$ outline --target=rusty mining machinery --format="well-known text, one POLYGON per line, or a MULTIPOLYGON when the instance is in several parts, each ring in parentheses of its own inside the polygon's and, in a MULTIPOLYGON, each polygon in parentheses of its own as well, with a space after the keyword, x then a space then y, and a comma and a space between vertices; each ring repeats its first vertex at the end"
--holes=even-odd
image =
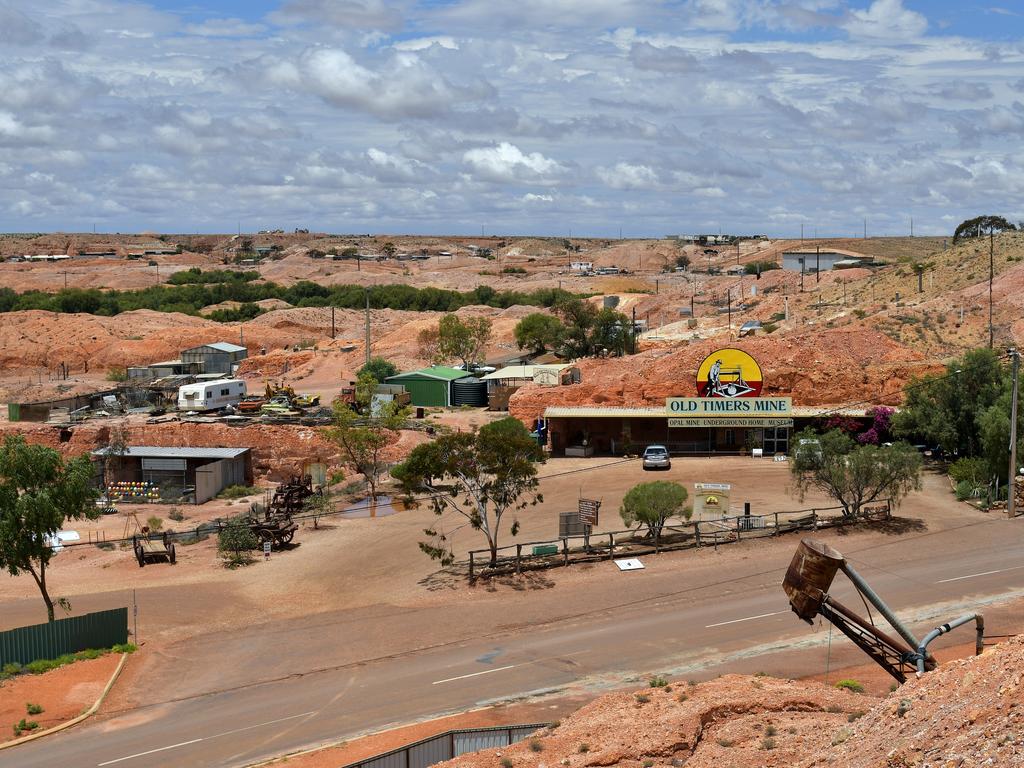
POLYGON ((832 624, 899 682, 903 683, 910 672, 919 676, 937 666, 935 659, 928 651, 928 645, 937 637, 972 621, 976 624, 976 653, 980 655, 983 649, 984 623, 982 614, 966 614, 937 627, 919 640, 835 548, 813 539, 802 539, 782 582, 791 606, 798 617, 811 624, 816 615, 820 615, 832 624), (868 618, 863 618, 828 593, 838 571, 842 571, 850 580, 865 603, 865 608, 870 603, 900 637, 895 637, 875 626, 868 607, 868 618))

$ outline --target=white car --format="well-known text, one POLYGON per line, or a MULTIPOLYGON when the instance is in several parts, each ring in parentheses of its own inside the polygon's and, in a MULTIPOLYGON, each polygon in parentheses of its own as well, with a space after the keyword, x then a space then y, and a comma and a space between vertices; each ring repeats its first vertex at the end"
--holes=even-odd
POLYGON ((666 447, 661 445, 650 445, 644 451, 642 458, 643 470, 665 469, 670 469, 671 463, 669 453, 666 447))

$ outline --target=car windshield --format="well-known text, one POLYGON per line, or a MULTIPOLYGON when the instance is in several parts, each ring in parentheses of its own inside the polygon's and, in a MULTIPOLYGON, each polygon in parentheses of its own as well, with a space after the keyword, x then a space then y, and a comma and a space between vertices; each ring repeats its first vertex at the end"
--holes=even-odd
POLYGON ((656 456, 665 455, 667 452, 665 448, 661 447, 650 447, 645 450, 645 455, 650 456, 656 456))

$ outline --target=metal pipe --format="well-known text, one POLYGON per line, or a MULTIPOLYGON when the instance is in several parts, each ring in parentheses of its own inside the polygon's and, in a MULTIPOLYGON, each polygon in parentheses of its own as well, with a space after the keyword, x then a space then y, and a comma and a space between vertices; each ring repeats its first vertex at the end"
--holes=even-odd
POLYGON ((976 655, 980 655, 983 650, 984 626, 984 617, 980 614, 966 614, 935 628, 926 635, 918 646, 917 673, 919 678, 925 671, 925 660, 927 656, 927 646, 936 638, 956 628, 972 621, 976 621, 976 655))
POLYGON ((867 622, 833 597, 826 595, 823 602, 829 605, 838 613, 888 645, 895 651, 908 655, 914 654, 913 649, 909 648, 902 642, 867 622))
POLYGON ((920 644, 914 635, 882 600, 859 574, 845 560, 839 567, 855 585, 858 589, 876 608, 901 637, 905 639, 911 648, 918 648, 920 644))

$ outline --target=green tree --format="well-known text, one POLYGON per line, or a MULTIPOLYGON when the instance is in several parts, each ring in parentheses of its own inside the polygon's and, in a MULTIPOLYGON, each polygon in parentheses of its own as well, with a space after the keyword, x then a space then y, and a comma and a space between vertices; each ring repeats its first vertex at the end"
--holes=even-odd
POLYGON ((857 518, 864 506, 888 497, 895 506, 912 490, 921 490, 922 456, 910 445, 903 443, 882 447, 871 445, 858 446, 854 440, 837 429, 819 435, 809 428, 795 436, 796 449, 790 464, 792 476, 801 501, 811 489, 822 491, 841 505, 844 517, 857 518))
POLYGON ((384 358, 378 357, 374 357, 362 367, 358 370, 357 375, 368 373, 374 378, 377 383, 383 383, 386 378, 399 374, 398 368, 392 363, 384 358))
POLYGON ((692 510, 686 506, 688 495, 687 489, 678 483, 667 481, 654 481, 639 484, 630 489, 624 497, 620 507, 620 516, 627 527, 636 524, 647 527, 648 533, 658 545, 665 524, 671 517, 683 517, 688 520, 692 514, 692 510))
POLYGON ((675 257, 674 261, 676 267, 686 270, 691 264, 691 260, 689 256, 685 253, 678 253, 675 257))
POLYGON ((218 551, 224 560, 227 567, 232 568, 250 563, 252 559, 249 553, 259 547, 260 543, 244 515, 229 520, 225 527, 218 534, 218 551))
POLYGON ((342 258, 347 259, 351 259, 359 257, 359 248, 352 246, 350 246, 343 249, 340 254, 342 258))
POLYGON ((539 355, 550 349, 556 348, 559 344, 564 327, 557 317, 541 312, 536 312, 528 315, 518 322, 514 329, 514 337, 519 349, 528 349, 533 353, 539 355))
POLYGON ((966 220, 957 227, 954 233, 953 239, 954 245, 962 239, 976 237, 991 233, 1017 230, 1016 226, 1002 217, 993 215, 988 215, 966 220))
POLYGON ((408 409, 400 406, 393 401, 374 404, 372 398, 377 382, 370 372, 362 372, 357 378, 354 409, 340 399, 333 402, 333 426, 328 431, 328 437, 338 444, 347 461, 363 476, 368 486, 371 516, 375 516, 375 508, 380 477, 385 469, 383 454, 386 448, 394 441, 396 432, 402 428, 408 416, 408 409))
MULTIPOLYGON (((464 518, 471 527, 485 536, 490 553, 490 565, 496 565, 501 522, 504 515, 544 501, 538 490, 537 463, 544 461, 543 452, 520 421, 510 417, 486 425, 473 432, 448 433, 431 442, 416 447, 406 461, 394 468, 391 473, 408 494, 430 493, 435 514, 440 517, 447 509, 464 518)), ((448 566, 455 560, 448 535, 436 525, 424 530, 428 540, 418 544, 424 553, 448 566)), ((514 520, 509 530, 514 537, 518 531, 518 522, 514 520)))
POLYGON ((441 318, 438 327, 437 347, 434 357, 435 364, 460 360, 467 371, 476 363, 480 362, 485 348, 491 336, 492 324, 491 319, 484 317, 471 317, 464 320, 453 314, 448 314, 441 318))
POLYGON ((382 246, 381 250, 383 254, 389 258, 393 258, 397 252, 397 246, 392 242, 388 241, 382 246))
MULTIPOLYGON (((981 445, 981 453, 988 469, 989 477, 998 479, 999 486, 1008 482, 1009 470, 1010 418, 1011 412, 1011 382, 1008 377, 1003 390, 997 400, 978 417, 979 438, 981 445)), ((1019 407, 1017 429, 1017 456, 1024 458, 1024 408, 1019 407)))
POLYGON ((25 572, 30 574, 39 589, 47 609, 48 621, 54 621, 54 604, 47 587, 47 567, 53 555, 51 540, 67 520, 96 519, 100 514, 94 503, 98 493, 93 486, 94 471, 89 457, 85 455, 65 461, 57 451, 43 446, 27 444, 21 435, 8 435, 0 448, 0 563, 13 577, 25 572))
POLYGON ((995 352, 987 348, 969 351, 959 359, 948 364, 944 375, 913 379, 904 389, 904 404, 893 418, 893 433, 899 437, 920 439, 941 447, 945 452, 962 456, 978 456, 982 448, 978 422, 979 416, 995 403, 1003 390, 1006 374, 995 352))
POLYGON ((633 337, 630 320, 624 315, 610 308, 599 309, 591 303, 575 298, 562 301, 556 305, 555 310, 563 325, 563 329, 559 351, 565 358, 576 359, 607 353, 613 355, 623 355, 632 349, 633 337))

